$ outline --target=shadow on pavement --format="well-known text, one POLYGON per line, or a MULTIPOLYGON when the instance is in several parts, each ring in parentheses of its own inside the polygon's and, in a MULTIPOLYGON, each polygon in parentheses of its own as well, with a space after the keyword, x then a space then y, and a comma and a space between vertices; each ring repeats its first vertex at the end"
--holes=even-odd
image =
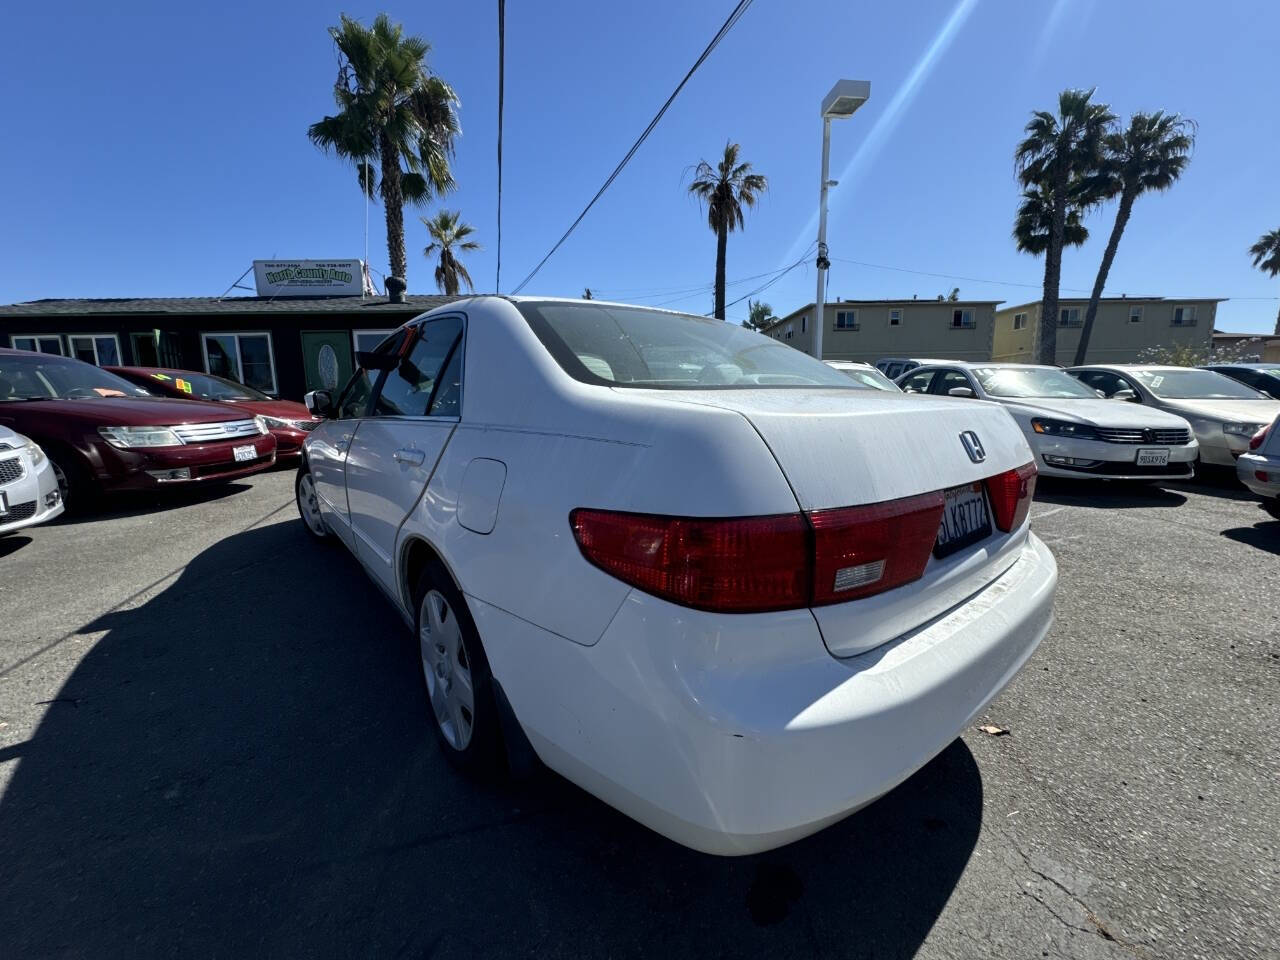
POLYGON ((71 525, 120 518, 141 516, 180 507, 211 502, 241 493, 252 488, 247 484, 235 480, 192 487, 182 487, 156 492, 118 492, 105 495, 96 503, 82 511, 65 512, 51 523, 62 525, 71 525))
POLYGON ((1052 504, 1109 509, 1177 507, 1185 503, 1187 498, 1180 493, 1143 481, 1075 481, 1050 477, 1039 477, 1035 492, 1035 501, 1052 504))
POLYGON ((22 533, 14 533, 10 534, 0 535, 0 560, 18 551, 23 547, 32 542, 32 538, 22 533))
POLYGON ((1192 480, 1175 482, 1168 485, 1172 488, 1223 499, 1242 501, 1256 500, 1255 495, 1241 484, 1233 467, 1202 466, 1197 469, 1196 475, 1192 480))
POLYGON ((1221 535, 1229 539, 1273 554, 1280 555, 1280 521, 1273 521, 1267 520, 1250 527, 1242 527, 1224 530, 1221 535))
POLYGON ((9 752, 18 765, 0 805, 0 953, 15 957, 286 956, 800 956, 909 957, 915 954, 953 890, 978 839, 983 787, 973 756, 960 740, 888 797, 812 838, 766 855, 722 860, 676 847, 550 773, 527 785, 479 785, 453 772, 429 733, 409 632, 346 552, 309 542, 297 522, 262 527, 223 540, 195 558, 175 583, 141 607, 108 614, 84 630, 106 630, 50 704, 35 735, 9 752))

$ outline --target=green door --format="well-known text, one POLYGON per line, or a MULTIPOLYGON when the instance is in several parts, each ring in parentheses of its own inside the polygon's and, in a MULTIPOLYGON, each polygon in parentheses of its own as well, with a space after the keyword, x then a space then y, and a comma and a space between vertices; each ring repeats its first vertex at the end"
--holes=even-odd
POLYGON ((306 391, 323 389, 335 392, 345 385, 353 371, 353 360, 350 331, 303 331, 301 335, 305 375, 306 391))

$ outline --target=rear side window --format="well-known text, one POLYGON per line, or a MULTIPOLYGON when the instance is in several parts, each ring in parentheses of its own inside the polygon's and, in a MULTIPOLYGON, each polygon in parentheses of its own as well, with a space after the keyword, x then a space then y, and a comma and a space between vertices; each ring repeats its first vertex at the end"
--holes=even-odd
POLYGON ((422 325, 412 346, 396 367, 387 372, 374 407, 374 416, 426 416, 433 405, 438 385, 442 384, 441 374, 460 341, 463 321, 457 317, 445 317, 422 325))
POLYGON ((587 303, 523 302, 515 304, 545 347, 568 374, 581 382, 608 386, 659 389, 719 389, 814 386, 848 389, 871 389, 797 349, 744 328, 718 320, 638 308, 587 303))
POLYGON ((907 393, 928 393, 929 385, 935 373, 932 369, 913 374, 905 378, 899 385, 902 390, 907 393))

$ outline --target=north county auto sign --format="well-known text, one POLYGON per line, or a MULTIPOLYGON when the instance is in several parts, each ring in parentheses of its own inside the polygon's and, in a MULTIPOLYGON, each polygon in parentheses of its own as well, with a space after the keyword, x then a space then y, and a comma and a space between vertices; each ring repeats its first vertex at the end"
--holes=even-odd
POLYGON ((357 259, 334 261, 300 260, 296 261, 267 261, 255 260, 253 264, 257 294, 261 296, 360 296, 362 291, 362 262, 357 259))

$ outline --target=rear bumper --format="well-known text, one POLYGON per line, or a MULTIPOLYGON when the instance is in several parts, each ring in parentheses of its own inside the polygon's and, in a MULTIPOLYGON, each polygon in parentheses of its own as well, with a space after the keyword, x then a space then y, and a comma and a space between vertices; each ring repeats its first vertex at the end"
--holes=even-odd
POLYGON ((1099 441, 1030 434, 1028 439, 1036 455, 1037 467, 1041 475, 1057 477, 1119 479, 1184 479, 1193 476, 1195 460, 1201 449, 1196 441, 1181 445, 1141 444, 1121 444, 1099 441), (1148 449, 1169 450, 1169 461, 1166 467, 1136 466, 1137 451, 1148 449), (1069 464, 1063 460, 1078 461, 1069 464))
POLYGON ((1030 535, 1015 563, 997 580, 925 626, 861 655, 839 660, 829 654, 809 610, 737 616, 694 612, 632 591, 597 644, 586 647, 552 635, 487 604, 468 598, 494 669, 530 742, 546 764, 647 826, 685 846, 720 855, 748 854, 791 842, 846 816, 895 787, 947 746, 1020 669, 1050 628, 1057 570, 1051 553, 1030 535))
POLYGON ((1272 457, 1251 453, 1244 453, 1236 461, 1237 475, 1242 484, 1264 499, 1280 498, 1280 457, 1272 457))
POLYGON ((148 449, 120 450, 105 444, 97 445, 102 464, 96 475, 104 490, 113 491, 153 490, 159 488, 229 480, 257 473, 273 465, 276 459, 276 439, 269 434, 241 440, 148 449), (256 457, 248 461, 236 461, 233 449, 248 445, 255 447, 256 457), (189 477, 181 479, 158 479, 151 471, 189 470, 189 477))

